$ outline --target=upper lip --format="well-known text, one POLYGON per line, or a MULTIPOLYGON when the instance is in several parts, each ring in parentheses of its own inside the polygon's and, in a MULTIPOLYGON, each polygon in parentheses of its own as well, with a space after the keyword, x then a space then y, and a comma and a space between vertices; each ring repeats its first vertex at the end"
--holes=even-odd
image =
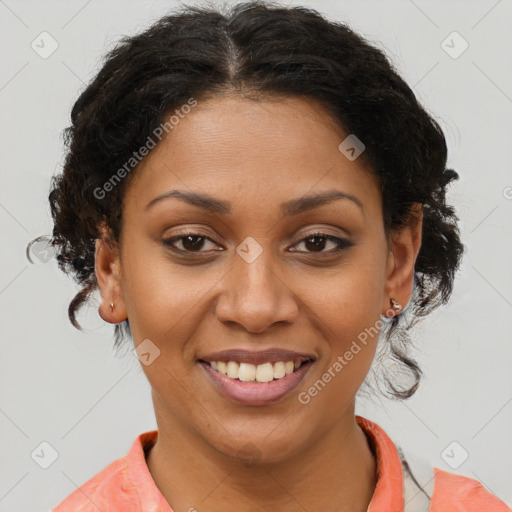
POLYGON ((200 356, 199 360, 211 362, 212 361, 235 361, 239 363, 247 363, 256 365, 268 362, 274 363, 280 361, 295 361, 299 360, 301 362, 309 360, 316 360, 315 356, 309 353, 299 352, 275 348, 272 348, 261 351, 254 351, 239 349, 225 350, 200 356))

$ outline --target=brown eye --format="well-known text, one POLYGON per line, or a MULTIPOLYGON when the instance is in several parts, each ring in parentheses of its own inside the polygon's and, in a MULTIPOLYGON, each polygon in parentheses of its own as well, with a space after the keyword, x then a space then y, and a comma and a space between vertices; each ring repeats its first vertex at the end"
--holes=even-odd
POLYGON ((294 252, 330 253, 336 253, 341 251, 354 245, 355 244, 345 239, 322 233, 313 233, 302 239, 298 244, 304 243, 307 251, 298 251, 294 250, 294 252), (324 250, 328 242, 334 243, 334 249, 325 251, 324 250))
POLYGON ((211 239, 205 236, 199 234, 193 233, 182 235, 163 240, 163 243, 168 246, 173 250, 180 252, 199 253, 208 251, 201 251, 207 241, 214 243, 211 239), (182 248, 175 246, 176 242, 181 243, 182 248))

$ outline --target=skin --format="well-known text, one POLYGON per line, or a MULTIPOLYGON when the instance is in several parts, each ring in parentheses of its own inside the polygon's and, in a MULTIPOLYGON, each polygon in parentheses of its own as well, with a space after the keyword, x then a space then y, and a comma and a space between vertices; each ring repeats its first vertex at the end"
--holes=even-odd
POLYGON ((383 226, 381 193, 377 180, 360 158, 350 162, 337 148, 347 135, 315 100, 292 97, 253 101, 229 94, 202 101, 142 160, 125 192, 120 246, 111 248, 102 237, 96 245, 96 273, 102 298, 99 313, 106 322, 119 323, 129 318, 135 346, 149 338, 161 352, 149 366, 141 365, 150 383, 159 436, 146 461, 154 481, 175 512, 188 511, 192 506, 199 511, 254 510, 366 511, 376 486, 376 462, 364 433, 355 420, 355 396, 369 370, 376 351, 377 336, 370 337, 359 353, 306 406, 297 400, 298 393, 306 391, 342 356, 361 332, 379 323, 380 315, 389 314, 391 296, 404 306, 411 298, 414 264, 421 245, 422 208, 388 243, 383 226), (227 399, 214 388, 196 359, 205 353, 237 347, 255 351, 275 347, 311 353, 317 358, 299 388, 278 403, 245 407, 227 399), (364 210, 348 200, 336 200, 295 216, 284 217, 280 209, 281 202, 332 189, 342 190, 361 199, 364 210), (146 211, 145 206, 157 196, 172 189, 205 193, 231 203, 232 215, 213 214, 175 198, 162 200, 146 211), (187 230, 209 238, 194 246, 178 240, 174 246, 191 251, 179 257, 161 240, 186 234, 187 230), (250 235, 264 251, 250 264, 235 253, 238 245, 250 235), (355 244, 334 255, 335 243, 317 238, 317 248, 303 239, 317 231, 351 241, 355 244), (241 449, 252 449, 256 460, 249 464, 242 454, 241 449))

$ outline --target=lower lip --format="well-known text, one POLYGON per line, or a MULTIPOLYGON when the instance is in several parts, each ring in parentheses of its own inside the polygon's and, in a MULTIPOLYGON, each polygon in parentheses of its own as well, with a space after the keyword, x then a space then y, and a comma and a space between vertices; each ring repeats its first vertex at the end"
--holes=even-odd
POLYGON ((215 386, 223 395, 232 400, 245 405, 264 405, 276 402, 288 395, 303 379, 314 362, 309 361, 292 373, 286 375, 282 378, 267 382, 261 383, 255 381, 245 382, 227 377, 219 372, 212 369, 209 363, 199 361, 209 378, 215 386))

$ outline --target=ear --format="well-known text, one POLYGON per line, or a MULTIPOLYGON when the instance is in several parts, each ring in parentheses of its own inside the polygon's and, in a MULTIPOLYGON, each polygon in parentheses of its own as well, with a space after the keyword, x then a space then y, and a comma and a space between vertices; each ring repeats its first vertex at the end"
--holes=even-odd
POLYGON ((384 299, 382 306, 384 312, 388 312, 390 308, 390 298, 394 299, 405 308, 411 298, 413 289, 413 278, 416 259, 421 246, 423 218, 423 211, 421 203, 413 203, 412 210, 406 225, 398 231, 392 234, 390 244, 390 248, 387 261, 386 280, 384 299))
POLYGON ((110 323, 119 323, 127 319, 127 315, 122 290, 122 285, 120 264, 118 248, 113 246, 108 242, 107 229, 103 223, 99 229, 102 237, 96 240, 95 253, 95 272, 97 281, 101 296, 101 303, 99 309, 99 313, 102 319, 110 323), (112 311, 109 304, 114 304, 114 308, 112 311))

